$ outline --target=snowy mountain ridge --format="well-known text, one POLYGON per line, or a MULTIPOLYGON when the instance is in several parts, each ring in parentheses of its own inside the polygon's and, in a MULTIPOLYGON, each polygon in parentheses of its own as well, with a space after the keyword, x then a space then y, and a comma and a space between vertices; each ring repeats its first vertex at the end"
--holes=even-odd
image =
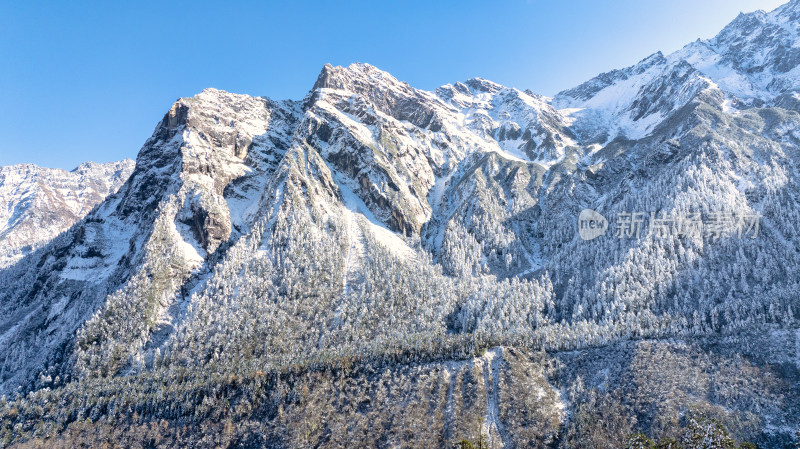
POLYGON ((631 67, 602 74, 579 86, 557 94, 553 102, 558 109, 569 109, 579 119, 576 127, 586 138, 604 144, 618 136, 633 139, 641 138, 647 135, 672 112, 687 104, 700 92, 709 89, 720 92, 726 102, 734 106, 774 104, 784 98, 796 98, 800 85, 800 50, 798 46, 798 21, 800 17, 797 2, 790 2, 771 12, 758 11, 746 14, 742 13, 711 40, 698 40, 667 56, 658 51, 631 67))

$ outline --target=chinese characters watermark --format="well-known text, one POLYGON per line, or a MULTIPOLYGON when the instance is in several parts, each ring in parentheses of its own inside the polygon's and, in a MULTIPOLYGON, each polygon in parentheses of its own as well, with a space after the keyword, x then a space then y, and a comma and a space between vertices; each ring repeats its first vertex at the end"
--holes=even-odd
MULTIPOLYGON (((691 212, 683 214, 672 213, 668 214, 652 212, 626 212, 619 213, 616 217, 613 236, 619 239, 638 239, 644 236, 663 236, 674 235, 680 237, 698 237, 716 240, 722 237, 744 237, 757 238, 760 228, 760 214, 744 214, 722 211, 714 211, 703 214, 699 212, 691 212)), ((604 235, 609 227, 609 223, 603 215, 590 209, 583 209, 578 218, 578 234, 584 240, 591 240, 604 235)))

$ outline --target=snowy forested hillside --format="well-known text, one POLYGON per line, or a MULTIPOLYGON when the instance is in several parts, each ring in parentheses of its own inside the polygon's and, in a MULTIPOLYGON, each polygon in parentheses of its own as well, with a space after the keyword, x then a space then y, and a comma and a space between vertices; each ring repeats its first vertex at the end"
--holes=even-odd
MULTIPOLYGON (((125 439, 147 446, 172 445, 439 447, 485 434, 492 447, 619 447, 636 431, 660 439, 700 417, 723 423, 737 440, 755 441, 766 447, 786 447, 800 423, 800 39, 800 0, 794 0, 773 12, 742 14, 710 41, 697 41, 670 55, 657 53, 630 67, 606 73, 551 98, 477 78, 422 92, 368 64, 323 68, 310 92, 300 101, 278 101, 210 89, 175 103, 140 150, 132 174, 115 193, 115 180, 125 180, 124 164, 105 172, 107 198, 68 230, 0 270, 0 436, 6 443, 46 444, 125 439), (608 219, 609 230, 591 241, 580 238, 578 216, 587 208, 608 219)), ((5 242, 18 242, 29 234, 0 234, 5 242)))

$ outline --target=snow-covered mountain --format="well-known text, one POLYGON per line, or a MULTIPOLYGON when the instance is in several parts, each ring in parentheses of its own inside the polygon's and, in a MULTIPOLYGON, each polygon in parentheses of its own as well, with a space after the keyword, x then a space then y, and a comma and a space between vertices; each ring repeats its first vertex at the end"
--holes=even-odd
POLYGON ((670 55, 655 54, 629 68, 608 72, 551 99, 477 78, 423 92, 368 64, 323 68, 309 93, 300 101, 279 101, 209 89, 173 104, 139 152, 133 172, 124 184, 65 232, 0 272, 0 393, 33 392, 8 406, 9 438, 31 438, 86 418, 123 422, 165 419, 182 425, 211 415, 210 396, 232 401, 213 415, 269 421, 260 444, 279 446, 325 445, 343 429, 331 422, 294 434, 280 426, 319 422, 315 406, 357 421, 386 423, 364 446, 390 446, 402 410, 371 416, 385 400, 388 376, 410 376, 436 410, 431 425, 412 424, 423 440, 449 443, 482 419, 482 431, 503 446, 605 447, 639 429, 660 437, 697 409, 735 427, 736 435, 776 447, 785 442, 800 411, 800 302, 800 210, 797 162, 800 158, 799 0, 772 11, 741 15, 712 40, 693 43, 670 55), (609 232, 590 242, 580 238, 575 225, 583 209, 591 209, 609 219, 609 232), (70 403, 58 410, 42 411, 55 394, 70 403), (621 424, 597 429, 590 425, 598 415, 621 424), (270 401, 241 402, 261 387, 270 401), (625 228, 639 212, 641 229, 625 228), (264 372, 279 376, 263 385, 264 372), (698 220, 709 225, 692 234, 698 220))
POLYGON ((718 95, 722 108, 792 104, 796 108, 800 87, 800 48, 798 44, 800 24, 800 8, 796 2, 790 2, 769 13, 761 11, 740 15, 711 40, 698 40, 667 56, 659 51, 630 67, 601 74, 578 87, 559 93, 552 103, 576 120, 575 129, 585 143, 605 144, 617 137, 639 139, 653 132, 656 127, 702 92, 718 95))
POLYGON ((0 233, 0 268, 7 267, 72 226, 124 183, 133 169, 134 163, 131 159, 103 164, 85 163, 70 171, 44 168, 29 164, 0 167, 0 233))

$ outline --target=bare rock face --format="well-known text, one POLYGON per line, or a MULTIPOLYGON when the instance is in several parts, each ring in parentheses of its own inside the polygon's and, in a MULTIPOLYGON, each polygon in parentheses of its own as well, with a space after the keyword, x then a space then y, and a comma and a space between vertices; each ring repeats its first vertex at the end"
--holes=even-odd
POLYGON ((0 240, 2 244, 0 251, 0 268, 7 267, 46 243, 76 223, 121 186, 132 172, 134 164, 130 159, 106 164, 85 163, 70 171, 44 168, 29 164, 0 167, 0 240))
POLYGON ((497 152, 519 161, 534 161, 548 166, 564 158, 566 148, 576 144, 565 117, 548 104, 545 98, 480 79, 444 86, 433 93, 417 90, 368 64, 353 64, 347 67, 325 66, 304 103, 305 113, 300 129, 308 143, 319 149, 322 156, 345 177, 344 181, 365 201, 372 212, 393 230, 408 236, 417 235, 432 217, 438 204, 429 197, 439 182, 436 197, 444 186, 440 184, 467 155, 476 152, 497 152))

